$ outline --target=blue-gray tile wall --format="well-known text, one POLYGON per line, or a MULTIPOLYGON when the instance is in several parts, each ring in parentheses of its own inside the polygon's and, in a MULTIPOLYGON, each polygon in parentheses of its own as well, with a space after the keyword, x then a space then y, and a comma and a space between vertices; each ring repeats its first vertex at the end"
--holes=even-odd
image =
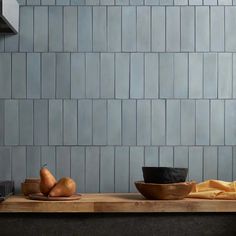
POLYGON ((133 182, 142 178, 141 166, 166 166, 189 167, 188 179, 202 180, 212 178, 231 180, 236 178, 236 134, 236 20, 235 16, 236 8, 231 0, 46 0, 20 0, 20 23, 19 34, 14 36, 0 35, 0 179, 13 179, 16 184, 16 190, 20 191, 20 183, 27 177, 38 177, 40 166, 46 163, 50 169, 58 178, 65 175, 73 177, 78 184, 78 192, 123 192, 136 191, 133 182))

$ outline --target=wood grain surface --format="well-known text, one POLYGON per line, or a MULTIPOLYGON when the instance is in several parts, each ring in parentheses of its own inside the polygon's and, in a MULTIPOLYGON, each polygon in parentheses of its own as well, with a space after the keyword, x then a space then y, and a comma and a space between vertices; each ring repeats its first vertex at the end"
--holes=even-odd
POLYGON ((236 212, 236 200, 211 200, 195 199, 173 200, 146 200, 139 194, 120 194, 83 194, 80 200, 70 201, 55 201, 55 202, 31 200, 27 199, 23 196, 14 196, 10 197, 5 201, 0 204, 0 213, 20 212, 47 213, 55 213, 53 212, 62 213, 100 213, 104 212, 115 213, 123 212, 138 213, 167 212, 236 212))

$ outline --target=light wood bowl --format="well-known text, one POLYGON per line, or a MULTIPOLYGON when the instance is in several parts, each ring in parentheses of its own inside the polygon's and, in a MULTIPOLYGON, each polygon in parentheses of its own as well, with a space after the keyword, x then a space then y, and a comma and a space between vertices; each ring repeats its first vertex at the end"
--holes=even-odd
POLYGON ((24 195, 27 196, 30 194, 33 194, 40 193, 40 179, 36 179, 30 178, 32 179, 26 179, 25 182, 21 183, 21 190, 24 195))
POLYGON ((168 184, 164 184, 146 183, 142 181, 138 181, 134 183, 138 191, 146 198, 150 200, 180 200, 185 198, 191 191, 193 187, 196 183, 194 182, 187 182, 168 184))

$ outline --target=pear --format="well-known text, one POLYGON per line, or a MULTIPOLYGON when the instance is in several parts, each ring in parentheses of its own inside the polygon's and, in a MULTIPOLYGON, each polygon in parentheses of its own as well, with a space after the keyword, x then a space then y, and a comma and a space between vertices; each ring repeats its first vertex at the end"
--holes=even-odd
POLYGON ((50 192, 49 195, 51 197, 69 197, 73 195, 76 191, 76 184, 74 180, 68 177, 63 177, 65 178, 61 178, 58 182, 53 188, 50 192))
POLYGON ((48 195, 51 190, 56 184, 57 182, 55 178, 51 172, 44 166, 40 169, 40 188, 41 194, 42 192, 45 196, 49 196, 48 195))

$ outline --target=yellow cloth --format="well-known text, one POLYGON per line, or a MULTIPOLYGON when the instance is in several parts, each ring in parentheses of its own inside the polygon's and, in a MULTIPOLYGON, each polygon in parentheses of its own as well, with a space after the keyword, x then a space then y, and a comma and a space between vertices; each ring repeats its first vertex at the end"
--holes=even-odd
POLYGON ((221 199, 232 200, 236 200, 236 181, 232 182, 228 182, 217 180, 208 180, 206 181, 201 183, 195 184, 191 192, 188 196, 188 197, 195 198, 214 199, 221 199))

